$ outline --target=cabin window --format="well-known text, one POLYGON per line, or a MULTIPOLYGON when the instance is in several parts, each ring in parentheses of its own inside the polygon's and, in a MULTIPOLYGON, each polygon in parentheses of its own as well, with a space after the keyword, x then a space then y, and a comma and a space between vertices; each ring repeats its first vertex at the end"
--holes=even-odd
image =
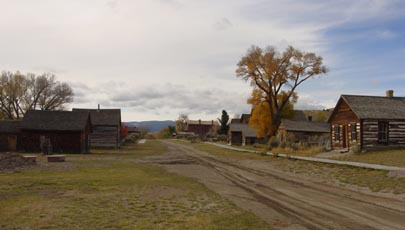
POLYGON ((351 124, 350 128, 351 132, 351 139, 352 141, 356 141, 357 139, 357 125, 355 124, 351 124))
POLYGON ((389 128, 388 122, 378 122, 378 141, 381 142, 388 142, 388 138, 389 128))
POLYGON ((338 125, 337 124, 334 128, 334 140, 337 142, 341 141, 340 140, 340 126, 338 125))

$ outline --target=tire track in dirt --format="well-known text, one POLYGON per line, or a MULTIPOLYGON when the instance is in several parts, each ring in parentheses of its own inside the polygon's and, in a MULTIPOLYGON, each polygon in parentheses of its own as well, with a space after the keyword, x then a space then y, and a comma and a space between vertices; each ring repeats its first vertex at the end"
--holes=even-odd
MULTIPOLYGON (((348 197, 346 189, 338 188, 332 188, 327 185, 307 183, 291 178, 287 178, 285 174, 279 176, 280 172, 243 166, 240 162, 222 159, 209 153, 197 150, 191 147, 164 141, 172 154, 163 164, 170 162, 170 157, 176 162, 176 156, 183 157, 188 156, 195 160, 189 162, 206 167, 208 170, 214 169, 217 174, 230 182, 236 187, 245 191, 250 195, 252 200, 264 205, 267 209, 243 206, 239 205, 243 208, 251 211, 261 217, 265 216, 262 211, 277 212, 282 216, 280 221, 280 216, 272 218, 267 215, 265 220, 279 228, 294 229, 404 229, 405 223, 405 204, 401 201, 385 199, 362 194, 358 194, 354 197, 348 197)), ((231 195, 234 199, 242 199, 243 196, 231 195)), ((169 164, 172 169, 181 166, 174 164, 169 164)), ((202 176, 197 175, 187 175, 198 179, 202 176)), ((201 182, 207 182, 202 177, 201 182)), ((350 191, 350 196, 355 192, 350 191)))

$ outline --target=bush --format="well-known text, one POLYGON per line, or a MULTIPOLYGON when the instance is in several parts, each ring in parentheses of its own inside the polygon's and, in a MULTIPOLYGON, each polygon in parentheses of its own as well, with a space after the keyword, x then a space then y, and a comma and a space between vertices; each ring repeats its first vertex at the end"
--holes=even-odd
POLYGON ((273 136, 272 136, 268 142, 268 146, 272 148, 276 148, 279 147, 280 142, 277 137, 273 136))
POLYGON ((220 142, 227 142, 228 141, 228 137, 229 136, 225 135, 221 134, 223 135, 218 135, 218 136, 216 140, 220 142))
POLYGON ((287 143, 285 141, 282 141, 281 143, 280 141, 279 148, 286 148, 287 147, 287 143))
POLYGON ((360 146, 358 145, 354 145, 356 146, 351 147, 351 151, 355 154, 360 154, 361 152, 360 146))

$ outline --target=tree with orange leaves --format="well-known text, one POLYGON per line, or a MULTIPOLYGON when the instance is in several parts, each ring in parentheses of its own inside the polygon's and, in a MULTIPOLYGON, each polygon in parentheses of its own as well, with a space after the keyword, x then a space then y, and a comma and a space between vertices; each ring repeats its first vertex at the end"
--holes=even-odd
POLYGON ((248 51, 246 55, 242 57, 238 64, 236 75, 251 83, 253 87, 252 96, 247 102, 253 106, 252 116, 249 122, 251 126, 257 130, 258 136, 274 136, 278 129, 282 118, 293 115, 293 104, 297 101, 298 97, 295 91, 297 87, 307 80, 316 76, 322 75, 328 72, 327 68, 323 64, 322 57, 318 56, 314 53, 309 53, 300 51, 290 46, 283 53, 279 53, 274 47, 268 47, 264 49, 253 45, 248 51))

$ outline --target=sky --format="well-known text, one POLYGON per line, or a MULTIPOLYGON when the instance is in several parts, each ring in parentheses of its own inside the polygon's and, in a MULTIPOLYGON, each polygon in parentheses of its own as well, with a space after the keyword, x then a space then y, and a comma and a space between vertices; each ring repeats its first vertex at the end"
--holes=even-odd
POLYGON ((387 89, 393 89, 396 96, 405 96, 405 1, 398 0, 239 0, 23 0, 0 0, 0 70, 35 74, 54 73, 59 81, 68 82, 75 92, 74 102, 68 107, 96 108, 99 103, 102 108, 122 108, 122 121, 163 120, 175 120, 181 114, 188 114, 190 119, 217 119, 224 108, 232 116, 250 112, 251 107, 246 102, 252 89, 250 84, 235 76, 236 65, 252 44, 262 47, 273 46, 282 51, 290 45, 302 51, 313 52, 323 57, 324 63, 329 69, 329 74, 306 81, 297 91, 299 98, 295 108, 300 109, 321 109, 333 107, 341 94, 384 95, 387 89))

